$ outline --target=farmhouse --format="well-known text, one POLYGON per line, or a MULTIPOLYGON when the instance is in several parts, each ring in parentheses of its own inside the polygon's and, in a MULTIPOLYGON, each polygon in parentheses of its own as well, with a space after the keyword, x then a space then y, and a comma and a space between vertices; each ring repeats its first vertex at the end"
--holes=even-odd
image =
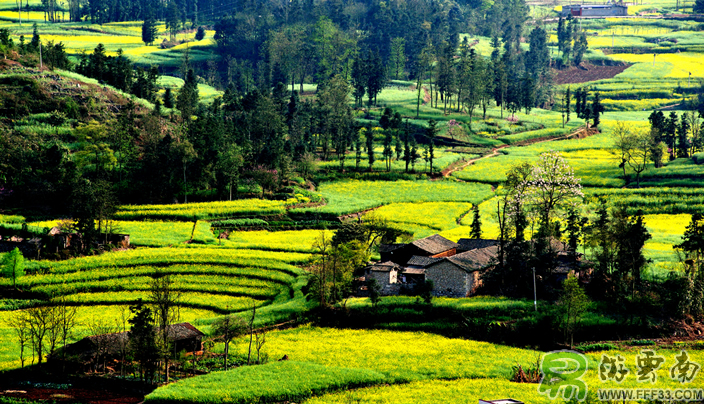
POLYGON ((564 18, 570 15, 576 17, 601 17, 624 16, 628 16, 628 7, 622 3, 611 3, 613 4, 597 5, 578 4, 570 5, 563 5, 561 14, 564 18))
MULTIPOLYGON (((86 337, 72 344, 67 345, 59 352, 48 359, 53 360, 60 360, 66 356, 67 361, 75 364, 86 365, 96 364, 107 359, 122 359, 129 348, 129 332, 120 332, 86 337)), ((168 337, 173 343, 174 352, 196 352, 202 350, 202 338, 206 335, 189 323, 174 324, 167 327, 168 337)))
POLYGON ((404 288, 411 288, 427 280, 433 281, 434 287, 434 295, 439 296, 464 297, 472 294, 480 284, 480 273, 492 265, 497 254, 498 247, 496 240, 461 239, 457 244, 437 234, 406 244, 393 244, 380 246, 381 262, 369 265, 365 271, 365 280, 375 279, 382 289, 382 294, 387 295, 397 294, 404 288))

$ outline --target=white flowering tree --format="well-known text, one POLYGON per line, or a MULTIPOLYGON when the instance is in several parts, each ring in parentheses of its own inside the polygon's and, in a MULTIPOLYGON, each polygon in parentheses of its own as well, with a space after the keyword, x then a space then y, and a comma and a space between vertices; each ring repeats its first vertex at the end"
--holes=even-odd
POLYGON ((543 224, 548 223, 551 219, 567 210, 570 206, 574 206, 584 196, 579 178, 575 177, 572 169, 559 152, 550 151, 540 155, 539 159, 532 168, 526 200, 543 224))

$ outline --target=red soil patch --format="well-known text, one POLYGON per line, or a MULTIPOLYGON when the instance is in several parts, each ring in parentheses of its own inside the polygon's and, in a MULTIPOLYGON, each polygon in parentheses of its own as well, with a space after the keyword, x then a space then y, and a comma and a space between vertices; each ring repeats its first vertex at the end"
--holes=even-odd
POLYGON ((62 389, 36 388, 27 388, 20 390, 13 390, 6 392, 0 391, 0 396, 20 398, 31 400, 47 400, 62 404, 76 403, 93 404, 134 404, 142 402, 145 396, 126 393, 118 393, 113 391, 99 390, 92 390, 76 388, 62 389))
POLYGON ((556 84, 564 84, 581 83, 604 79, 609 79, 622 72, 630 66, 626 64, 618 66, 597 66, 585 64, 578 67, 570 67, 569 69, 561 70, 557 70, 555 80, 556 84))

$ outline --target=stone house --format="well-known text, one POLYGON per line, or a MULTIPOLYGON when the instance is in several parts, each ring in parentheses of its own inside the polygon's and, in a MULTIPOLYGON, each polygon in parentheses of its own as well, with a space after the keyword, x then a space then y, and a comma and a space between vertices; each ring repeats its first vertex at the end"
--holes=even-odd
POLYGON ((366 267, 364 278, 367 282, 372 279, 376 280, 376 281, 381 288, 381 295, 393 295, 398 294, 400 286, 398 282, 398 273, 402 268, 397 264, 389 261, 385 262, 375 263, 366 267))
POLYGON ((570 15, 577 17, 601 17, 624 16, 628 16, 628 7, 622 3, 600 4, 581 4, 563 5, 562 8, 561 16, 566 17, 570 15))
POLYGON ((381 245, 380 252, 383 262, 368 266, 365 272, 365 280, 374 279, 382 286, 383 294, 396 294, 403 289, 410 289, 427 280, 433 281, 435 296, 443 296, 462 297, 471 295, 481 283, 480 274, 494 263, 498 248, 496 240, 485 240, 461 239, 457 244, 437 234, 408 244, 381 245))
MULTIPOLYGON (((473 294, 481 284, 480 273, 492 266, 497 255, 497 246, 490 246, 460 253, 452 256, 440 258, 414 257, 408 263, 407 270, 411 270, 407 280, 417 282, 428 280, 432 281, 434 285, 433 293, 435 296, 464 297, 473 294)), ((407 275, 405 270, 400 277, 407 275)))
POLYGON ((459 245, 437 234, 411 242, 407 244, 382 244, 379 249, 382 262, 389 261, 402 265, 406 264, 413 256, 420 256, 436 258, 451 256, 456 254, 459 245))

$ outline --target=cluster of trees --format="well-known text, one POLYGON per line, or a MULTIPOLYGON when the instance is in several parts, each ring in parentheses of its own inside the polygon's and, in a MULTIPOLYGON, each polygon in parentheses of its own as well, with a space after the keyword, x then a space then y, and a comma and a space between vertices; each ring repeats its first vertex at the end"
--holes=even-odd
POLYGON ((649 116, 650 128, 635 128, 622 122, 617 122, 612 132, 614 139, 615 151, 620 159, 619 167, 623 169, 623 177, 628 185, 631 181, 627 171, 627 166, 635 175, 636 186, 640 186, 641 175, 652 162, 655 169, 663 166, 667 158, 689 157, 698 151, 704 150, 704 123, 701 119, 702 114, 695 111, 686 111, 678 115, 674 110, 666 117, 662 111, 655 111, 649 116))
POLYGON ((95 79, 102 83, 108 84, 122 91, 133 94, 148 101, 152 102, 156 101, 157 85, 157 80, 159 73, 158 68, 154 65, 149 70, 134 67, 127 57, 123 56, 121 48, 118 52, 116 56, 107 56, 105 46, 101 43, 96 46, 91 54, 83 54, 79 62, 75 67, 76 72, 95 79))
POLYGON ((586 33, 580 30, 576 19, 569 15, 566 20, 560 17, 558 21, 557 33, 558 49, 561 54, 559 61, 562 66, 569 66, 573 62, 575 66, 581 64, 584 55, 589 46, 586 37, 586 33))
POLYGON ((595 92, 594 96, 590 98, 588 89, 580 88, 573 93, 571 92, 571 88, 568 86, 560 97, 559 109, 562 116, 562 124, 563 128, 571 120, 572 106, 572 96, 575 100, 574 110, 578 118, 584 119, 589 126, 589 120, 592 121, 590 127, 597 128, 600 123, 600 118, 605 109, 601 103, 599 92, 595 92))
POLYGON ((45 44, 41 43, 37 28, 37 24, 35 22, 33 31, 33 35, 30 42, 25 42, 24 36, 20 36, 20 44, 15 44, 11 36, 11 32, 9 28, 0 28, 0 51, 6 59, 15 52, 24 57, 24 61, 34 65, 44 64, 51 68, 56 68, 65 69, 69 67, 70 63, 64 47, 63 43, 54 43, 54 41, 49 41, 45 44))
MULTIPOLYGON (((380 243, 394 242, 400 237, 408 238, 410 235, 403 231, 390 226, 387 222, 372 215, 365 218, 365 222, 347 223, 335 232, 334 237, 329 237, 323 230, 312 246, 316 253, 313 263, 308 267, 308 282, 304 290, 308 299, 314 300, 323 308, 329 308, 353 295, 355 286, 354 277, 360 275, 359 271, 365 267, 369 259, 372 249, 380 243)), ((378 291, 373 284, 372 289, 378 291)))
POLYGON ((569 337, 577 327, 580 314, 585 310, 588 301, 576 281, 557 286, 549 280, 558 263, 557 252, 563 248, 560 240, 564 240, 573 269, 588 264, 593 268, 586 291, 597 300, 604 302, 623 324, 646 325, 649 318, 691 317, 698 318, 704 317, 704 275, 701 257, 704 252, 704 220, 700 214, 695 214, 679 245, 673 247, 680 252, 685 270, 672 272, 666 280, 657 281, 644 275, 649 263, 643 253, 643 246, 652 237, 645 226, 643 213, 628 214, 624 209, 611 207, 602 199, 593 211, 589 212, 591 205, 584 204, 579 181, 559 154, 552 152, 543 154, 536 164, 524 163, 511 168, 497 207, 500 249, 496 268, 483 277, 485 291, 515 297, 532 297, 536 281, 537 292, 542 298, 555 299, 562 288, 559 304, 565 306, 564 317, 558 321, 565 327, 565 338, 569 337), (588 262, 580 263, 578 250, 581 245, 588 254, 588 262))

